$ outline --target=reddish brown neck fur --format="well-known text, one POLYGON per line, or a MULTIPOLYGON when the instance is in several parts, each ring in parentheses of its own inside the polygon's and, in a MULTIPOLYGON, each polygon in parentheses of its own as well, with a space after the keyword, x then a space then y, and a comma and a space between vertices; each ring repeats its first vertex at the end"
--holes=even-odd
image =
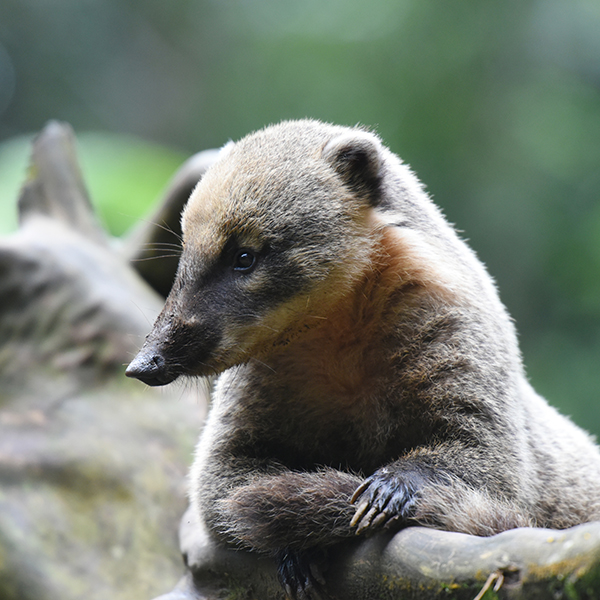
POLYGON ((392 331, 400 313, 411 309, 427 289, 414 263, 408 259, 408 253, 397 234, 388 227, 375 230, 377 238, 373 246, 373 257, 362 277, 356 284, 352 293, 345 296, 325 315, 311 314, 310 307, 302 320, 304 330, 283 346, 275 346, 273 352, 264 361, 288 382, 293 381, 292 388, 309 401, 313 400, 330 410, 332 402, 347 407, 371 398, 377 380, 385 379, 388 362, 381 353, 390 351, 382 342, 392 331))

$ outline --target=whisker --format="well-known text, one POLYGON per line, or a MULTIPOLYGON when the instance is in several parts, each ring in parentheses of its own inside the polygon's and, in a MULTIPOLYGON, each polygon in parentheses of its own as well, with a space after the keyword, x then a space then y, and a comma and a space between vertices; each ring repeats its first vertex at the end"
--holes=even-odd
POLYGON ((144 318, 147 322, 150 327, 152 326, 152 322, 149 319, 146 314, 142 309, 134 300, 130 300, 133 305, 137 308, 140 313, 144 318))
POLYGON ((255 362, 263 366, 269 370, 274 373, 278 372, 277 371, 269 365, 260 360, 255 357, 250 357, 250 360, 255 362))
POLYGON ((170 227, 165 224, 164 225, 157 222, 154 222, 147 219, 138 219, 141 221, 147 224, 156 226, 173 235, 179 240, 183 243, 183 239, 181 235, 173 231, 170 227))
POLYGON ((157 246, 144 248, 140 248, 139 253, 149 253, 159 251, 170 252, 179 256, 182 254, 182 248, 175 246, 170 246, 164 245, 166 246, 157 246))
POLYGON ((165 255, 151 256, 152 257, 138 258, 132 259, 131 262, 139 262, 153 260, 167 258, 178 258, 181 256, 178 254, 163 254, 165 255))
POLYGON ((169 227, 167 225, 163 225, 159 223, 152 223, 156 226, 173 235, 179 240, 183 243, 183 237, 179 234, 175 232, 169 227))
POLYGON ((167 248, 167 247, 180 250, 181 249, 181 245, 180 244, 176 244, 165 242, 148 242, 140 244, 141 246, 145 246, 149 248, 159 248, 157 247, 167 248))
POLYGON ((141 248, 138 253, 144 253, 146 254, 154 252, 162 251, 180 255, 182 254, 181 250, 175 248, 169 247, 155 247, 151 248, 141 248))

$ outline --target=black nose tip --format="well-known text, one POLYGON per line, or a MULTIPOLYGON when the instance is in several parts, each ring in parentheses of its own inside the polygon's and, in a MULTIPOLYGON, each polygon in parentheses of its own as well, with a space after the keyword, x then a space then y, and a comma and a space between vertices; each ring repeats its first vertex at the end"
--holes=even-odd
POLYGON ((127 377, 136 378, 146 384, 152 386, 158 386, 165 385, 172 382, 177 378, 177 374, 174 374, 168 370, 165 359, 161 355, 154 353, 147 353, 142 350, 127 367, 125 374, 127 377))

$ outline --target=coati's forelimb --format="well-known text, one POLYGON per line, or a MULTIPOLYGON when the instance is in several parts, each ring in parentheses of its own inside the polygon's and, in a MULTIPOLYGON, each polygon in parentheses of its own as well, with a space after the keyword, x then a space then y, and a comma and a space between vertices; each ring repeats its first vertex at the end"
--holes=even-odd
POLYGON ((233 489, 225 498, 215 500, 217 511, 215 522, 217 530, 226 538, 241 546, 260 551, 275 554, 283 550, 301 551, 318 546, 326 546, 355 535, 355 529, 351 524, 355 509, 349 501, 362 480, 357 476, 330 468, 324 468, 316 472, 301 472, 287 471, 280 474, 254 477, 251 482, 233 489))
MULTIPOLYGON (((500 482, 497 494, 459 478, 460 464, 437 465, 434 469, 426 462, 434 459, 424 450, 420 461, 413 455, 386 465, 364 480, 354 474, 327 467, 313 472, 289 470, 279 465, 278 472, 249 473, 240 485, 232 487, 226 484, 234 478, 221 470, 223 486, 215 486, 215 496, 204 500, 206 517, 217 532, 231 544, 273 555, 309 551, 317 547, 324 548, 349 538, 383 529, 396 530, 410 523, 468 532, 477 535, 489 535, 515 527, 530 526, 534 523, 523 508, 503 497, 511 497, 507 490, 503 495, 500 482)), ((498 472, 498 483, 503 479, 498 472)))

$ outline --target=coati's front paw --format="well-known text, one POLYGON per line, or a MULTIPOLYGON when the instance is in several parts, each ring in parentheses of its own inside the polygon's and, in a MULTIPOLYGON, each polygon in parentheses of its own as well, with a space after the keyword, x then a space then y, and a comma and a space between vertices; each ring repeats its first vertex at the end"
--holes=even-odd
POLYGON ((315 557, 312 553, 304 553, 287 550, 283 550, 276 556, 279 562, 278 571, 278 577, 281 584, 284 589, 289 600, 323 600, 325 596, 322 595, 320 589, 325 583, 321 570, 315 557))
POLYGON ((390 529, 396 527, 411 517, 419 495, 419 490, 423 482, 422 476, 413 471, 400 472, 390 467, 383 467, 366 479, 356 490, 351 499, 351 503, 356 505, 356 511, 351 521, 351 526, 357 526, 356 533, 360 534, 369 529, 383 528, 390 529))

